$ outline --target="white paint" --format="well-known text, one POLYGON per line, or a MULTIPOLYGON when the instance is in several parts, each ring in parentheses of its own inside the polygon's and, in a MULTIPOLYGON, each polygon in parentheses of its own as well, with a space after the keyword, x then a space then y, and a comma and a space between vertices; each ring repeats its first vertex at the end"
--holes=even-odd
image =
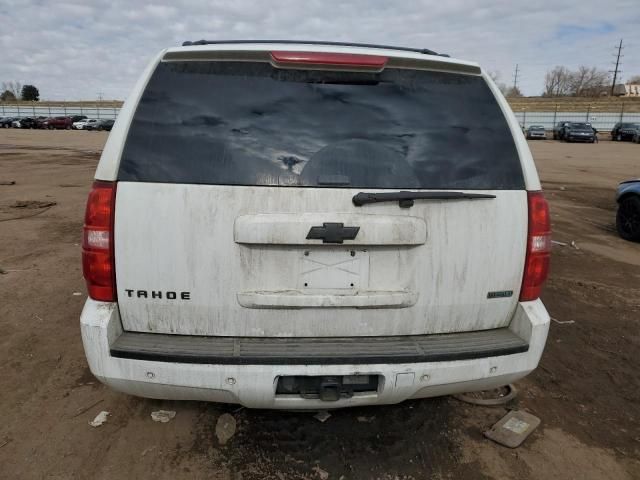
POLYGON ((205 335, 254 336, 335 336, 428 334, 494 328, 508 325, 515 310, 523 272, 527 225, 526 191, 485 191, 496 199, 448 201, 417 200, 412 208, 402 209, 394 201, 355 207, 350 199, 360 191, 355 189, 253 187, 119 182, 117 193, 115 229, 116 272, 120 313, 126 330, 205 335), (343 218, 362 222, 360 233, 371 245, 305 244, 311 217, 321 223, 343 218), (304 279, 309 277, 307 258, 321 258, 325 264, 340 263, 353 251, 356 259, 368 257, 358 275, 349 275, 335 268, 325 269, 312 280, 324 288, 310 288, 308 293, 316 297, 304 298, 304 279), (191 292, 189 301, 151 298, 151 291, 191 292), (285 233, 264 236, 271 228, 264 218, 287 218, 285 233), (336 289, 344 288, 348 277, 353 277, 353 297, 336 297, 336 289), (250 224, 261 226, 250 241, 272 242, 267 244, 237 243, 233 236, 248 240, 250 224), (487 299, 488 291, 513 290, 513 297, 487 299), (147 298, 139 298, 135 290, 147 290, 147 298), (387 306, 381 309, 343 308, 387 306), (134 290, 131 298, 125 289, 134 290))
POLYGON ((401 215, 381 215, 332 212, 329 217, 324 213, 303 213, 242 215, 236 218, 234 226, 234 238, 237 243, 250 244, 311 245, 317 245, 319 241, 306 239, 307 234, 312 226, 321 226, 326 222, 342 223, 346 226, 358 225, 360 229, 355 240, 345 240, 343 245, 417 245, 424 244, 427 238, 426 223, 423 218, 401 215))
POLYGON ((273 308, 277 309, 304 308, 399 308, 410 307, 416 303, 418 296, 417 292, 389 292, 363 291, 359 290, 351 294, 339 293, 321 294, 298 291, 248 292, 241 292, 237 294, 238 303, 242 306, 248 308, 273 308))
POLYGON ((255 408, 308 409, 321 409, 374 404, 392 404, 411 398, 421 398, 494 388, 517 381, 536 367, 544 348, 549 326, 549 316, 540 300, 518 304, 510 328, 528 342, 530 347, 528 352, 511 355, 471 360, 405 364, 327 365, 211 365, 142 361, 114 358, 109 355, 109 346, 122 331, 117 304, 87 300, 81 316, 81 328, 83 343, 91 371, 101 381, 114 389, 137 396, 179 400, 197 400, 236 403, 255 408), (296 396, 275 395, 276 378, 282 375, 372 375, 384 376, 378 391, 328 403, 296 396), (418 378, 429 377, 429 383, 417 382, 406 388, 395 388, 395 375, 411 372, 418 378), (501 374, 492 375, 488 372, 493 365, 501 374), (153 379, 146 377, 149 370, 156 373, 153 379), (236 382, 229 383, 225 380, 232 376, 236 382))
MULTIPOLYGON (((87 301, 81 317, 82 339, 92 373, 107 385, 130 394, 156 398, 203 400, 238 403, 255 408, 326 408, 326 403, 297 396, 275 396, 275 386, 279 375, 380 375, 384 378, 377 393, 360 394, 332 403, 331 407, 397 403, 403 400, 492 388, 520 379, 537 366, 547 336, 549 317, 540 301, 517 303, 523 270, 527 228, 526 191, 485 191, 496 199, 468 201, 416 201, 412 209, 400 209, 396 201, 355 207, 350 198, 360 190, 127 183, 118 184, 115 230, 116 269, 119 304, 87 301), (201 365, 128 360, 110 357, 109 346, 124 330, 205 335, 262 336, 372 336, 426 334, 478 330, 508 326, 531 345, 527 353, 472 360, 410 364, 336 365, 201 365), (362 227, 355 241, 336 247, 305 239, 309 228, 327 221, 362 227), (177 300, 151 298, 150 291, 178 291, 177 300), (487 299, 487 291, 514 290, 513 298, 487 299), (127 294, 126 289, 148 291, 147 298, 127 294), (180 300, 180 292, 189 292, 190 300, 180 300)), ((124 141, 135 109, 162 52, 148 65, 122 109, 107 142, 95 178, 116 181, 124 141)), ((504 114, 517 147, 527 190, 540 190, 540 184, 530 152, 515 116, 490 78, 482 73, 504 114)), ((373 53, 371 49, 300 45, 255 44, 188 47, 168 51, 245 50, 295 50, 349 53, 373 53)), ((430 56, 445 71, 473 63, 430 56)), ((426 58, 422 54, 377 49, 377 54, 406 58, 426 58)))

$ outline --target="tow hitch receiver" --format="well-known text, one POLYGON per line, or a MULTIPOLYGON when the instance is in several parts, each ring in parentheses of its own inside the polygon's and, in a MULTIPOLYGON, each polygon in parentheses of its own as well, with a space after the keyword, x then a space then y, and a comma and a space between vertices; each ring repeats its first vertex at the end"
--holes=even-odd
POLYGON ((278 378, 276 393, 278 395, 299 395, 304 398, 309 399, 319 399, 323 401, 330 402, 337 401, 342 398, 350 398, 356 393, 373 393, 377 392, 379 380, 379 376, 375 375, 349 375, 345 376, 282 376, 278 378))

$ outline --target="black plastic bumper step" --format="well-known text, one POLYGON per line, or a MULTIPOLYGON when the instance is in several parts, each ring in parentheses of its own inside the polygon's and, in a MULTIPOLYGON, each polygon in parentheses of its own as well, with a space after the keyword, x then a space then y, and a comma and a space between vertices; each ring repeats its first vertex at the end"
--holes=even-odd
POLYGON ((244 365, 257 364, 283 365, 312 364, 338 364, 407 363, 433 362, 472 359, 499 356, 527 352, 529 344, 507 328, 490 330, 443 334, 377 337, 284 338, 198 336, 129 332, 125 332, 115 341, 110 350, 113 357, 179 363, 244 365))

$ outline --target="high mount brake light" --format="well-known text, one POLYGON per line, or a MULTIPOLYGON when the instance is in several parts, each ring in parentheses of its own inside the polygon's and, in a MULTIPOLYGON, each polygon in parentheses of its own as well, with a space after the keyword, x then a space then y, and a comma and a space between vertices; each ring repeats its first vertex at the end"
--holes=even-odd
POLYGON ((89 296, 94 300, 110 302, 116 301, 114 242, 113 229, 114 225, 116 182, 95 181, 89 194, 86 209, 83 231, 82 254, 83 274, 86 281, 89 296))
POLYGON ((284 51, 272 51, 270 55, 275 66, 293 66, 297 65, 312 66, 327 66, 346 69, 358 69, 380 71, 385 67, 388 57, 384 56, 342 53, 308 52, 284 51))
POLYGON ((541 191, 528 192, 528 232, 526 258, 519 301, 531 301, 539 298, 543 285, 548 275, 551 249, 551 235, 550 220, 548 204, 541 191))

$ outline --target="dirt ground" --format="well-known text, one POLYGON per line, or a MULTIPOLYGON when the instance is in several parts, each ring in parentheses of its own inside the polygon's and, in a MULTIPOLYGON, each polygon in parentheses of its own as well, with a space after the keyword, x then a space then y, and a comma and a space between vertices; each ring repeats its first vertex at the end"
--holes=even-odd
POLYGON ((543 299, 554 320, 540 368, 516 385, 521 395, 509 408, 525 409, 542 418, 542 425, 519 449, 511 450, 486 440, 481 433, 506 413, 506 408, 474 407, 449 397, 407 402, 399 405, 336 411, 322 424, 309 413, 257 411, 216 404, 146 400, 116 393, 100 385, 88 371, 81 344, 78 319, 86 295, 80 267, 80 236, 85 199, 107 133, 75 131, 27 131, 2 129, 0 133, 0 181, 13 180, 17 184, 0 186, 0 478, 17 479, 207 478, 212 479, 550 479, 640 479, 640 245, 622 241, 614 232, 614 189, 620 180, 640 176, 640 145, 604 141, 590 146, 539 140, 531 145, 552 210, 554 239, 569 244, 554 247, 551 275, 543 299), (231 413, 237 421, 237 432, 225 446, 215 437, 215 423, 222 413, 231 413), (153 423, 149 413, 160 408, 178 412, 170 423, 153 423), (96 429, 87 424, 103 409, 111 413, 106 424, 96 429))

